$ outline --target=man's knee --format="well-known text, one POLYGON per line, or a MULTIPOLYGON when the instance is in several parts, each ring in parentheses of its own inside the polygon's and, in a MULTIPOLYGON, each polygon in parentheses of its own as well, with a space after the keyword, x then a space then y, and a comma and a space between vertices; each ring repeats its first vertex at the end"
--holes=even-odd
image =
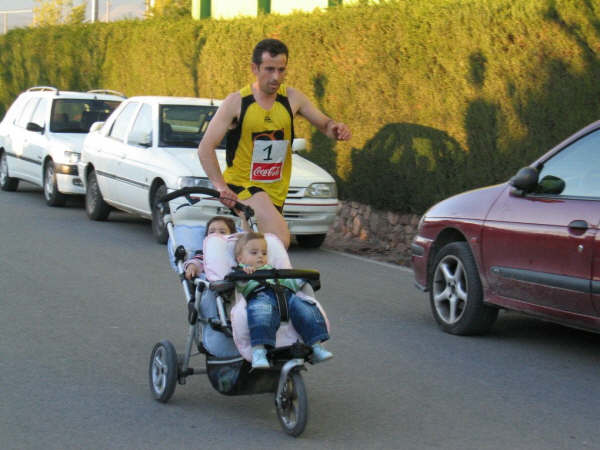
POLYGON ((265 192, 258 192, 246 202, 255 210, 257 223, 260 231, 264 233, 268 232, 277 235, 282 242, 286 249, 290 246, 290 233, 286 222, 280 211, 275 207, 268 196, 265 192))

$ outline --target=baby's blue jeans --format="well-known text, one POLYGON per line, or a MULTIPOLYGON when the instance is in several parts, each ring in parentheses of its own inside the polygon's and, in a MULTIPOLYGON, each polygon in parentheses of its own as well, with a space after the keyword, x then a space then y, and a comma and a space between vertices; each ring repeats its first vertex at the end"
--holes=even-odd
MULTIPOLYGON (((280 311, 274 290, 268 287, 258 292, 252 294, 247 301, 247 313, 250 336, 252 346, 261 345, 268 347, 275 347, 276 332, 280 325, 280 311)), ((305 344, 311 346, 316 343, 329 339, 326 324, 323 316, 315 304, 296 295, 290 289, 285 289, 290 320, 305 344)))

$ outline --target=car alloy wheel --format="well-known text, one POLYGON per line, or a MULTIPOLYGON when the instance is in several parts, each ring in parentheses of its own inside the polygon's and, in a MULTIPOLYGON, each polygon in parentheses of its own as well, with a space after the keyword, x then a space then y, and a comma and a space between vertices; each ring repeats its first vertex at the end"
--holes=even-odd
POLYGON ((440 261, 435 270, 433 282, 433 299, 436 311, 441 320, 450 325, 456 323, 462 316, 464 312, 467 300, 467 281, 463 264, 455 255, 449 255, 440 261))
POLYGON ((2 152, 0 156, 0 189, 7 191, 14 191, 17 189, 19 180, 14 178, 9 177, 7 158, 5 152, 2 152))
POLYGON ((54 164, 52 161, 48 161, 44 169, 44 195, 46 202, 48 206, 63 206, 65 203, 65 196, 59 192, 57 187, 56 180, 56 174, 54 164))
POLYGON ((430 301, 432 313, 439 326, 448 333, 461 335, 480 334, 488 331, 497 318, 498 309, 483 303, 483 290, 477 266, 468 244, 464 242, 454 242, 446 245, 437 253, 430 279, 430 301))
POLYGON ((106 220, 111 210, 110 206, 103 199, 98 183, 95 171, 93 170, 88 174, 85 202, 86 213, 91 220, 101 221, 106 220))
POLYGON ((168 193, 165 185, 161 184, 156 189, 151 202, 152 214, 152 227, 153 233, 158 243, 163 244, 167 243, 169 235, 164 218, 164 212, 158 207, 158 200, 168 193))

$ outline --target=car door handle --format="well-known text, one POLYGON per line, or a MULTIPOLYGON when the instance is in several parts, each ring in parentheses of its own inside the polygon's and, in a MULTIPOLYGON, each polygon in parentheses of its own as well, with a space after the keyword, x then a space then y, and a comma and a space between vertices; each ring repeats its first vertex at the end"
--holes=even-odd
POLYGON ((571 229, 586 230, 589 228, 587 221, 583 220, 574 220, 569 223, 568 227, 571 229))

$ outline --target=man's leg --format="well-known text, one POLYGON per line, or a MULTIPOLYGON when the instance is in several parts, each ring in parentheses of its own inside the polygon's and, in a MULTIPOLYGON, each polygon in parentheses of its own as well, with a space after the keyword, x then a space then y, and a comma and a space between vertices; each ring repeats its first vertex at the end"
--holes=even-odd
POLYGON ((290 246, 290 233, 286 222, 282 215, 276 208, 271 201, 267 193, 263 191, 255 194, 243 202, 254 208, 258 228, 261 233, 273 233, 279 237, 286 249, 290 246))

